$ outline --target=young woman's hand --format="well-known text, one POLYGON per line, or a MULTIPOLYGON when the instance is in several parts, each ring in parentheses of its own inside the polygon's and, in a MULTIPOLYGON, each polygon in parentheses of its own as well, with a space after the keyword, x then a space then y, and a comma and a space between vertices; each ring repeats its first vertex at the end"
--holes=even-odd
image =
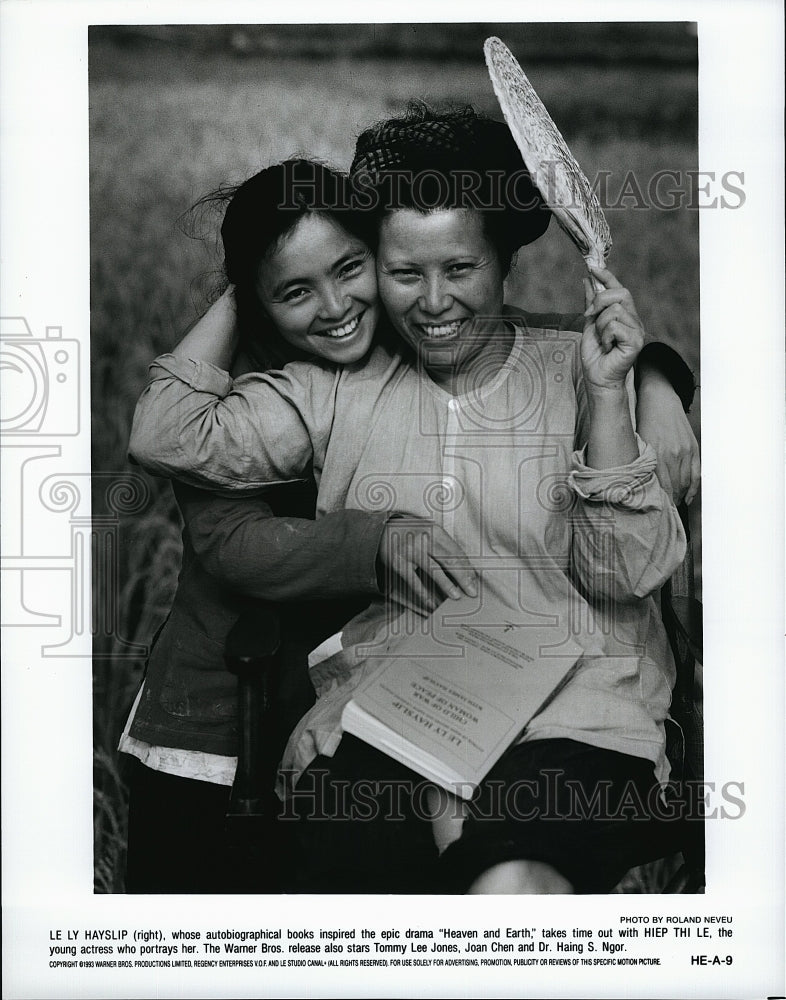
POLYGON ((655 449, 658 461, 656 472, 659 481, 664 490, 671 495, 676 505, 683 501, 690 504, 695 497, 700 484, 700 468, 699 447, 681 402, 667 378, 658 372, 641 373, 637 394, 636 418, 638 434, 655 449))
POLYGON ((192 326, 171 353, 179 359, 208 362, 221 368, 228 370, 238 346, 239 336, 234 285, 229 285, 225 291, 192 326))
POLYGON ((623 287, 610 271, 590 266, 590 273, 604 287, 599 291, 594 291, 591 280, 585 278, 585 326, 581 344, 581 358, 588 391, 622 390, 626 376, 633 365, 644 343, 644 330, 629 291, 623 287))
POLYGON ((377 559, 380 586, 385 594, 404 607, 425 616, 433 611, 447 598, 457 599, 464 595, 477 596, 477 575, 460 545, 443 529, 428 518, 411 515, 394 515, 386 525, 381 538, 377 559))

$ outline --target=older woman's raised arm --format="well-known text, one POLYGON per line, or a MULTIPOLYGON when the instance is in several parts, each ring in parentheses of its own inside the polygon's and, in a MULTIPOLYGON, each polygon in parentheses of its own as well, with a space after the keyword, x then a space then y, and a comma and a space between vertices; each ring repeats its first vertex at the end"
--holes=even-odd
POLYGON ((586 592, 619 600, 641 598, 657 589, 668 579, 685 556, 685 533, 670 494, 665 492, 656 478, 656 452, 633 431, 625 380, 643 344, 644 334, 630 295, 609 272, 597 269, 592 272, 604 285, 604 290, 593 295, 588 289, 587 324, 582 338, 581 353, 583 375, 578 384, 579 409, 587 439, 575 454, 569 480, 578 500, 573 516, 573 569, 586 592))
MULTIPOLYGON (((693 402, 696 386, 694 374, 678 352, 664 342, 648 341, 643 346, 634 366, 636 394, 635 404, 636 428, 643 439, 653 446, 657 457, 656 475, 664 489, 671 493, 676 503, 691 503, 699 490, 701 469, 699 445, 687 416, 693 402)), ((530 325, 538 328, 580 331, 584 328, 584 316, 580 314, 540 314, 526 313, 526 319, 530 325)))

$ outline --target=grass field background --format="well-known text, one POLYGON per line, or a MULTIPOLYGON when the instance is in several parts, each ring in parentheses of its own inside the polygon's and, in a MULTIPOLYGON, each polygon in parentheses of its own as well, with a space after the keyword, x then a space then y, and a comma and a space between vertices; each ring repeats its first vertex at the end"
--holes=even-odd
MULTIPOLYGON (((368 34, 364 49, 322 29, 298 34, 291 29, 249 29, 247 36, 208 27, 182 32, 93 29, 90 47, 91 348, 94 472, 127 472, 126 447, 134 404, 144 385, 148 362, 171 345, 201 310, 220 277, 216 218, 190 220, 205 239, 184 235, 182 217, 198 197, 224 183, 236 183, 270 163, 297 154, 317 157, 341 168, 348 167, 355 137, 366 124, 402 110, 409 98, 473 103, 479 110, 499 115, 480 51, 485 33, 505 34, 500 26, 464 26, 455 49, 445 42, 444 25, 433 30, 430 49, 424 33, 398 32, 368 34)), ((612 204, 631 170, 643 192, 655 172, 696 170, 697 96, 693 41, 683 25, 661 37, 646 34, 646 24, 629 36, 615 34, 614 47, 629 57, 610 62, 602 33, 573 30, 540 45, 544 58, 518 56, 589 177, 606 170, 612 204)), ((606 211, 615 243, 608 265, 631 290, 649 333, 674 345, 697 372, 699 357, 698 211, 637 207, 633 196, 606 211)), ((94 679, 96 770, 95 856, 97 892, 121 892, 125 828, 125 789, 114 748, 141 676, 144 659, 112 659, 118 642, 97 637, 94 679)), ((179 526, 167 484, 147 479, 151 497, 145 509, 122 522, 117 635, 146 646, 168 610, 179 567, 179 526)), ((534 310, 577 311, 582 304, 582 262, 561 230, 554 224, 542 240, 521 252, 507 289, 509 301, 534 310)), ((646 876, 630 889, 647 890, 646 876)), ((698 434, 698 404, 692 417, 698 434)))

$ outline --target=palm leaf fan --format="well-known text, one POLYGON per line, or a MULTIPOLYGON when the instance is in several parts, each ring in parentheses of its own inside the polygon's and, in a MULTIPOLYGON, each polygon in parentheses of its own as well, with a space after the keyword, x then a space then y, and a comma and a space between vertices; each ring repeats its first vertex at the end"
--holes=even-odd
POLYGON ((505 119, 534 183, 559 224, 578 248, 588 264, 603 268, 612 243, 610 231, 599 202, 587 179, 546 109, 514 56, 498 37, 489 37, 483 45, 488 70, 494 90, 505 119))

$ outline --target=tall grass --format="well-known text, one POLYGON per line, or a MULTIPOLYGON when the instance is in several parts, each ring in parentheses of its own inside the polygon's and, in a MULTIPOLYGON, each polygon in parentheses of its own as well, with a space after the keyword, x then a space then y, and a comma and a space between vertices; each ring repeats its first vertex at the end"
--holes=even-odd
MULTIPOLYGON (((237 59, 181 48, 117 47, 109 39, 93 39, 90 54, 91 324, 94 471, 127 474, 126 445, 134 404, 145 382, 148 362, 175 343, 179 334, 202 309, 219 265, 213 240, 187 239, 177 221, 199 196, 225 182, 237 182, 271 162, 300 152, 346 168, 355 137, 366 124, 402 108, 409 98, 473 103, 482 111, 498 113, 480 56, 475 62, 376 60, 237 59)), ((607 169, 619 186, 628 169, 646 180, 661 167, 680 171, 695 168, 696 76, 686 68, 607 69, 573 64, 568 75, 558 64, 535 67, 530 77, 589 175, 607 169)), ((650 333, 677 346, 692 366, 698 366, 698 295, 697 214, 629 209, 608 212, 615 245, 610 265, 632 290, 650 333)), ((125 789, 115 747, 143 670, 144 656, 121 658, 111 639, 97 640, 94 676, 96 891, 121 892, 125 837, 125 789)), ((150 498, 145 510, 121 521, 118 633, 125 639, 147 646, 166 613, 175 587, 180 558, 179 525, 167 484, 148 479, 150 498)), ((536 310, 578 310, 582 303, 581 262, 555 225, 543 240, 522 252, 509 283, 509 300, 536 310)), ((627 891, 647 891, 646 879, 634 878, 627 891)))
POLYGON ((122 763, 116 750, 119 737, 142 678, 145 655, 129 656, 128 649, 135 647, 145 650, 158 627, 165 618, 174 595, 181 553, 178 517, 171 492, 159 484, 142 513, 121 522, 122 557, 114 637, 94 639, 93 693, 94 705, 94 887, 97 892, 122 892, 124 887, 127 799, 122 763))

